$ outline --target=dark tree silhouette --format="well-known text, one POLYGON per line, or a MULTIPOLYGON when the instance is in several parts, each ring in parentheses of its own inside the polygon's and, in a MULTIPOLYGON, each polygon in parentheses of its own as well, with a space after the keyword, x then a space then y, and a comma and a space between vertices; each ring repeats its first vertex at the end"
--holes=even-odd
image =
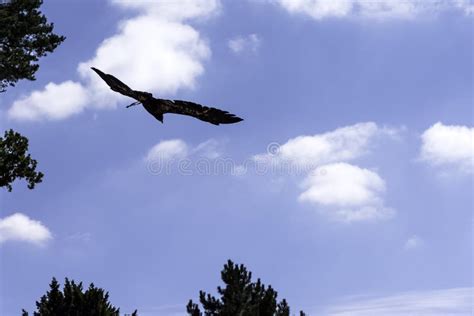
MULTIPOLYGON (((58 45, 64 41, 65 37, 53 34, 53 23, 48 23, 46 18, 39 10, 43 0, 0 0, 0 92, 5 92, 8 86, 13 86, 21 79, 35 80, 35 74, 39 67, 36 62, 42 57, 53 51, 58 45)), ((43 174, 35 171, 37 162, 27 155, 29 139, 11 130, 6 132, 4 138, 0 138, 0 187, 6 187, 9 191, 13 190, 11 184, 16 178, 25 178, 28 182, 28 187, 31 189, 42 180, 43 174)))
POLYGON ((8 86, 14 86, 19 79, 36 80, 34 75, 40 66, 36 62, 42 57, 53 51, 60 43, 64 41, 65 37, 57 35, 53 33, 53 24, 47 22, 46 17, 38 10, 42 4, 42 0, 13 0, 7 1, 3 0, 0 5, 0 92, 4 92, 8 86))
MULTIPOLYGON (((225 285, 225 288, 218 286, 217 290, 220 296, 219 299, 200 290, 199 299, 204 311, 204 314, 200 311, 199 305, 190 300, 187 306, 187 313, 192 316, 200 316, 204 315, 208 316, 290 316, 290 308, 285 299, 277 303, 277 292, 270 286, 266 287, 258 278, 256 282, 252 282, 252 273, 246 269, 243 265, 236 265, 230 260, 225 264, 221 274, 221 278, 225 285)), ((300 316, 306 315, 301 311, 300 316)))
MULTIPOLYGON (((59 284, 54 277, 50 285, 50 290, 36 302, 37 311, 33 312, 33 316, 120 316, 120 309, 113 306, 109 301, 109 294, 102 289, 96 287, 92 283, 85 292, 82 287, 82 282, 77 285, 74 281, 70 281, 66 278, 62 292, 59 284)), ((22 310, 22 316, 28 316, 28 312, 22 310)), ((137 310, 130 316, 137 316, 137 310)))
POLYGON ((6 187, 10 192, 12 189, 12 183, 18 178, 24 178, 28 183, 28 188, 33 189, 37 183, 41 182, 44 174, 36 171, 37 161, 31 158, 30 154, 28 154, 28 139, 20 134, 11 130, 5 132, 4 138, 0 137, 0 187, 6 187))

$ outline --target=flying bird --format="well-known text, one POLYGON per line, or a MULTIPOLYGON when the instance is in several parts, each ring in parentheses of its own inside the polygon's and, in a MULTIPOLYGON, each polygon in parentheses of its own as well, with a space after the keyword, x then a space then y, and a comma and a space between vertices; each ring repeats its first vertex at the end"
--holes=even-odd
POLYGON ((236 123, 242 121, 243 119, 226 111, 211 107, 204 106, 193 102, 178 100, 171 100, 155 98, 151 93, 133 90, 121 81, 112 75, 103 72, 96 68, 91 67, 107 84, 112 90, 119 93, 137 100, 137 101, 127 106, 127 108, 135 105, 142 104, 147 111, 154 117, 162 123, 163 123, 163 115, 167 113, 171 113, 191 116, 201 120, 215 125, 236 123))

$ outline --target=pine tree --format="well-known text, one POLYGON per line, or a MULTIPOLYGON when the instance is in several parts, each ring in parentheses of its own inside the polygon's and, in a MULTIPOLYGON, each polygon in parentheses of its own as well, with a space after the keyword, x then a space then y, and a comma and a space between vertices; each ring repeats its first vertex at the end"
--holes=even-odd
POLYGON ((30 154, 28 154, 28 139, 20 134, 11 130, 5 132, 4 138, 0 137, 0 187, 6 187, 10 192, 12 189, 12 183, 18 178, 24 178, 28 183, 28 188, 33 189, 36 184, 41 182, 43 177, 42 173, 36 171, 37 161, 31 158, 30 154))
MULTIPOLYGON (((187 306, 187 311, 190 316, 200 316, 204 315, 209 316, 290 316, 290 309, 285 299, 277 303, 277 292, 270 286, 266 287, 258 278, 256 282, 252 282, 252 273, 243 265, 236 265, 229 259, 221 273, 221 278, 225 285, 225 287, 218 286, 217 291, 220 296, 219 299, 200 290, 199 299, 205 314, 201 312, 199 305, 190 300, 187 306)), ((304 312, 300 312, 300 316, 304 316, 304 312)))
MULTIPOLYGON (((82 282, 77 285, 74 281, 70 281, 66 278, 62 292, 59 284, 54 277, 50 285, 50 290, 36 302, 37 311, 32 314, 35 316, 120 316, 120 309, 113 306, 109 301, 109 294, 102 289, 96 287, 92 282, 86 291, 83 290, 82 282)), ((28 316, 28 312, 22 309, 22 316, 28 316)), ((130 316, 138 316, 137 310, 130 316)))
POLYGON ((57 35, 53 33, 53 24, 47 22, 47 18, 38 10, 42 4, 42 0, 4 0, 0 6, 0 92, 4 92, 8 86, 14 86, 17 81, 22 79, 35 80, 34 75, 39 68, 39 66, 36 62, 42 57, 53 51, 64 41, 65 37, 57 35))
MULTIPOLYGON (((47 22, 46 18, 39 10, 43 0, 0 0, 0 92, 5 92, 8 86, 14 86, 20 79, 35 80, 35 74, 39 67, 36 62, 42 57, 52 52, 64 41, 65 37, 53 34, 53 24, 47 22)), ((28 188, 33 189, 36 184, 41 182, 43 174, 35 171, 36 161, 26 154, 28 150, 28 139, 20 134, 11 130, 6 132, 4 138, 0 138, 0 187, 6 187, 9 191, 13 190, 11 184, 16 178, 25 178, 28 182, 28 188)))

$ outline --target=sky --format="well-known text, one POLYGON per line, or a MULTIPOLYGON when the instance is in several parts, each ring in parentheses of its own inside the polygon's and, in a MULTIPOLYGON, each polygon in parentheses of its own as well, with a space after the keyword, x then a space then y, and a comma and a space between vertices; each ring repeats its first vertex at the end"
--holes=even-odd
POLYGON ((36 82, 23 81, 0 96, 0 125, 3 131, 12 127, 30 139, 30 151, 45 179, 31 191, 22 180, 14 183, 13 192, 0 192, 0 315, 18 315, 23 307, 31 312, 53 276, 62 282, 66 277, 109 290, 111 302, 126 314, 138 309, 140 315, 184 315, 188 299, 197 300, 199 289, 214 293, 226 260, 242 263, 289 302, 294 313, 302 309, 310 315, 471 315, 473 303, 473 196, 474 151, 473 102, 473 4, 469 1, 259 0, 105 1, 49 0, 41 9, 66 40, 54 53, 41 60, 36 82), (214 126, 190 117, 167 114, 162 125, 140 107, 124 108, 133 100, 113 92, 90 69, 91 65, 112 74, 135 89, 152 92, 156 97, 189 100, 227 110, 245 119, 238 124, 214 126))

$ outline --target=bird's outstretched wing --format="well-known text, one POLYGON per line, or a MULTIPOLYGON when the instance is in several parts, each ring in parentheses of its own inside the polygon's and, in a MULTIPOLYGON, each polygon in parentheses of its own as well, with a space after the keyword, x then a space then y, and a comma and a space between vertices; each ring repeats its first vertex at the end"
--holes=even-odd
POLYGON ((215 125, 224 124, 230 124, 239 122, 243 120, 243 119, 237 116, 226 111, 211 107, 204 106, 193 102, 188 101, 176 100, 166 100, 167 106, 167 112, 172 113, 186 115, 194 117, 203 121, 208 122, 215 125))
POLYGON ((135 99, 139 101, 139 91, 132 90, 131 88, 121 81, 115 77, 109 74, 107 74, 96 68, 92 67, 90 68, 97 73, 107 84, 113 91, 120 93, 124 95, 135 99))
POLYGON ((151 93, 133 90, 114 76, 103 72, 96 68, 91 67, 109 86, 112 90, 135 99, 141 103, 150 114, 163 123, 163 114, 172 113, 186 115, 194 117, 206 122, 216 125, 223 124, 230 124, 242 121, 243 119, 226 111, 215 108, 204 106, 193 102, 178 100, 170 100, 153 98, 151 93))

